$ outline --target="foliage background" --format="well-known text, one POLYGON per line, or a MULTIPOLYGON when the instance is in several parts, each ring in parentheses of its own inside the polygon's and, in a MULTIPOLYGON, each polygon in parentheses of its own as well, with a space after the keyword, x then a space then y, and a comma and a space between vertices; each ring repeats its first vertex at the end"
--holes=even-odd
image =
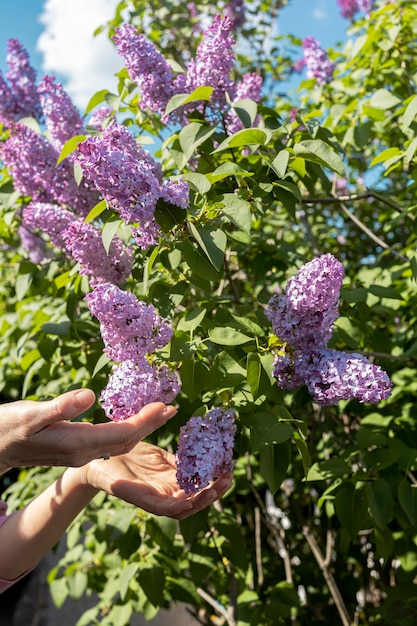
MULTIPOLYGON (((219 504, 181 523, 154 517, 103 494, 73 523, 66 537, 68 552, 48 578, 56 605, 94 590, 100 601, 76 625, 100 624, 123 626, 136 611, 150 618, 172 602, 185 601, 200 624, 258 625, 293 624, 371 624, 408 626, 416 623, 417 532, 415 367, 416 191, 416 60, 417 2, 376 2, 370 17, 353 22, 344 45, 328 52, 337 65, 332 82, 321 86, 301 76, 296 102, 282 94, 282 82, 292 74, 292 62, 301 56, 301 42, 290 35, 276 39, 267 58, 264 45, 282 2, 246 2, 248 18, 240 32, 235 78, 248 70, 261 72, 266 86, 262 103, 242 102, 238 111, 247 130, 228 138, 223 128, 195 113, 183 128, 166 127, 157 116, 146 115, 138 107, 138 93, 121 69, 118 95, 101 92, 92 97, 89 109, 104 101, 116 110, 141 143, 154 137, 152 148, 166 175, 182 175, 191 185, 191 203, 186 215, 160 210, 158 218, 166 234, 159 245, 146 253, 136 250, 133 276, 126 286, 173 321, 175 334, 162 357, 177 366, 182 383, 177 416, 152 440, 175 451, 179 428, 190 416, 217 404, 234 406, 239 416, 234 487, 219 504), (292 393, 279 390, 272 376, 273 353, 280 346, 264 313, 267 302, 306 261, 329 251, 345 265, 346 273, 332 347, 363 353, 387 370, 394 384, 392 397, 374 407, 352 401, 323 409, 313 403, 303 387, 292 393)), ((0 388, 4 402, 19 398, 46 399, 73 387, 88 386, 100 394, 111 368, 103 359, 99 328, 83 301, 89 283, 59 253, 47 266, 30 263, 17 237, 20 207, 29 201, 17 195, 5 169, 0 190, 1 279, 0 388)), ((112 22, 102 27, 110 34, 127 16, 179 67, 194 53, 199 40, 183 5, 122 1, 112 22)), ((54 468, 24 469, 8 493, 9 506, 20 507, 58 474, 54 468)), ((115 216, 107 210, 99 216, 107 244, 115 216)), ((211 20, 215 6, 199 1, 196 12, 211 20)), ((103 411, 98 405, 82 419, 103 421, 103 411)))

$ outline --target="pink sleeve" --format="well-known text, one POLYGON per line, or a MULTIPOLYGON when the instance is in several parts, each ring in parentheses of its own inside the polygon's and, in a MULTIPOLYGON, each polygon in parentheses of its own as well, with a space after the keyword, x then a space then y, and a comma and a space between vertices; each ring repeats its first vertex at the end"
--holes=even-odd
MULTIPOLYGON (((0 594, 6 590, 14 584, 20 580, 32 570, 29 570, 23 574, 19 577, 11 581, 2 579, 0 577, 0 594)), ((7 506, 5 502, 0 501, 0 527, 10 516, 6 515, 7 506)))

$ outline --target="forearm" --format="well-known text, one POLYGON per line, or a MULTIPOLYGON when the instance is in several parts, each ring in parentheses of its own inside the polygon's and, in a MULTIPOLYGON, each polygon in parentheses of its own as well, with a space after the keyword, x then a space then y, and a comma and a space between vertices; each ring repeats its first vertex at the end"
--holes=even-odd
POLYGON ((82 478, 83 468, 67 469, 62 476, 23 509, 16 512, 0 527, 0 579, 13 580, 31 568, 54 546, 72 521, 97 493, 97 489, 85 484, 82 478))

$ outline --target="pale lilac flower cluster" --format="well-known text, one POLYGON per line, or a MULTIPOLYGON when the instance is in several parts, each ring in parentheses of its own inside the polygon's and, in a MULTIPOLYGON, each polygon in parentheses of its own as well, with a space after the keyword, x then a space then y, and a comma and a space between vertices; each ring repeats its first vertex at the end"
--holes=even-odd
POLYGON ((140 363, 129 361, 123 361, 118 365, 114 366, 106 387, 100 395, 100 401, 107 417, 116 422, 122 421, 141 410, 146 404, 158 401, 166 404, 172 402, 181 389, 178 378, 174 372, 164 365, 158 366, 143 358, 140 363))
POLYGON ((0 117, 6 120, 16 120, 26 117, 33 117, 40 120, 42 113, 38 94, 36 88, 36 72, 30 64, 28 54, 26 50, 17 39, 10 39, 7 43, 7 54, 6 59, 8 67, 5 80, 0 71, 0 117))
MULTIPOLYGON (((233 29, 244 20, 244 6, 242 0, 231 0, 226 6, 227 11, 234 17, 216 15, 212 23, 203 33, 195 58, 190 59, 185 74, 174 75, 166 60, 153 44, 140 35, 132 25, 126 24, 117 29, 114 38, 118 52, 124 59, 130 78, 140 87, 142 94, 140 105, 143 109, 147 108, 164 116, 165 108, 171 97, 179 93, 190 93, 199 86, 210 86, 214 89, 209 102, 205 107, 205 111, 218 118, 228 104, 227 93, 231 100, 235 100, 239 87, 246 93, 238 97, 255 97, 259 100, 259 77, 255 79, 255 75, 248 75, 242 86, 236 85, 231 76, 235 62, 233 29)), ((182 121, 186 112, 196 107, 190 104, 179 109, 168 116, 172 122, 182 121)))
POLYGON ((124 24, 117 29, 113 38, 117 51, 123 58, 130 77, 141 89, 141 106, 145 109, 147 108, 153 112, 162 112, 171 97, 175 93, 172 81, 172 70, 163 55, 156 49, 155 45, 147 40, 143 35, 139 34, 134 26, 130 24, 124 24))
POLYGON ((320 46, 318 41, 313 36, 308 36, 303 41, 302 46, 303 44, 304 57, 293 64, 293 69, 296 71, 300 71, 306 66, 308 78, 315 78, 318 84, 322 85, 329 82, 332 78, 335 67, 335 64, 329 59, 326 51, 320 46))
POLYGON ((134 138, 124 125, 113 124, 105 129, 100 136, 88 138, 78 146, 78 160, 85 178, 92 182, 111 208, 115 210, 126 223, 133 224, 132 233, 139 246, 146 249, 155 244, 160 234, 159 227, 154 218, 154 213, 157 201, 161 197, 172 203, 185 207, 187 203, 188 184, 171 185, 160 182, 160 171, 149 153, 137 144, 134 138))
POLYGON ((76 135, 84 133, 83 121, 77 109, 74 105, 71 99, 60 83, 55 83, 55 76, 45 76, 38 86, 38 91, 46 125, 51 137, 53 146, 59 153, 67 140, 76 135))
POLYGON ((310 353, 299 353, 298 372, 307 387, 308 391, 318 404, 323 406, 335 404, 339 401, 355 398, 362 403, 376 403, 382 399, 386 399, 391 393, 392 384, 386 372, 379 367, 371 363, 362 355, 354 353, 350 354, 327 348, 323 348, 310 353))
POLYGON ((91 277, 90 284, 104 282, 109 282, 122 286, 130 276, 133 262, 133 255, 132 248, 124 244, 119 237, 114 236, 107 253, 102 240, 102 231, 90 223, 86 223, 83 219, 79 218, 72 222, 62 235, 67 251, 80 266, 80 274, 91 277))
MULTIPOLYGON (((80 274, 89 276, 92 282, 112 282, 118 285, 124 284, 130 275, 133 261, 133 254, 131 248, 125 245, 119 237, 114 237, 107 253, 103 245, 101 231, 90 223, 86 223, 82 218, 78 218, 75 214, 61 206, 53 204, 36 202, 32 201, 22 211, 22 226, 34 235, 39 232, 47 235, 52 245, 65 253, 70 258, 80 264, 80 274)), ((30 253, 31 249, 30 242, 27 238, 22 243, 30 253)), ((45 256, 35 262, 41 262, 45 256)))
POLYGON ((102 391, 101 400, 107 417, 115 421, 123 420, 135 413, 146 404, 154 401, 171 402, 179 392, 180 386, 177 376, 166 365, 159 366, 151 362, 149 356, 169 342, 172 336, 172 328, 168 321, 159 316, 154 307, 138 300, 134 294, 123 290, 110 282, 94 286, 94 290, 85 296, 90 311, 100 321, 100 331, 105 346, 104 351, 107 356, 118 364, 114 366, 106 388, 102 391))
POLYGON ((72 208, 76 212, 85 215, 98 201, 98 192, 94 189, 90 189, 86 184, 77 185, 74 177, 73 166, 67 159, 57 165, 58 153, 49 141, 30 128, 20 123, 9 124, 10 136, 0 147, 0 157, 12 176, 15 188, 20 194, 30 196, 34 201, 49 202, 54 201, 72 208))
POLYGON ((356 354, 351 355, 328 348, 327 345, 333 333, 334 323, 338 316, 338 303, 340 291, 344 276, 344 269, 341 263, 330 254, 325 254, 304 265, 297 274, 288 281, 285 295, 274 295, 268 303, 267 316, 271 321, 274 333, 286 344, 275 358, 273 374, 281 388, 292 389, 304 384, 315 401, 322 405, 333 404, 339 401, 355 398, 362 402, 376 402, 389 397, 392 385, 386 373, 378 366, 372 364, 363 356, 356 354))
POLYGON ((187 494, 199 491, 209 485, 213 479, 232 470, 233 466, 233 449, 236 430, 235 415, 232 409, 213 408, 204 416, 192 416, 185 425, 181 427, 176 456, 177 470, 176 474, 178 484, 187 494))
POLYGON ((22 225, 34 233, 39 232, 47 235, 52 245, 61 250, 65 250, 66 246, 63 234, 68 227, 72 224, 76 217, 72 212, 65 208, 55 204, 32 201, 23 209, 22 216, 22 225))
POLYGON ((368 16, 372 8, 373 0, 337 0, 340 9, 340 13, 343 18, 352 19, 357 12, 362 11, 368 16))
POLYGON ((27 253, 31 262, 35 264, 41 264, 47 256, 46 243, 40 236, 33 233, 23 225, 18 226, 18 233, 22 246, 27 253))
POLYGON ((187 70, 186 83, 186 91, 190 92, 200 86, 210 85, 214 88, 211 98, 211 103, 222 110, 226 105, 226 92, 233 100, 235 96, 235 83, 231 78, 231 73, 234 67, 235 59, 233 48, 235 41, 232 34, 233 26, 230 18, 217 15, 212 24, 203 34, 203 38, 197 49, 196 58, 190 60, 187 70))

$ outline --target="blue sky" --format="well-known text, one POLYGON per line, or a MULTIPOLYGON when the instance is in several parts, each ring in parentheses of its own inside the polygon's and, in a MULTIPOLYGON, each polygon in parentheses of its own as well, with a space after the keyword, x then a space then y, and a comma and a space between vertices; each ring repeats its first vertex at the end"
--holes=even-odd
MULTIPOLYGON (((111 89, 115 86, 114 72, 121 68, 121 64, 111 45, 104 36, 94 39, 91 34, 95 27, 105 22, 113 13, 118 0, 72 0, 68 3, 64 0, 19 0, 16 4, 3 0, 0 4, 0 70, 4 71, 7 67, 5 61, 7 39, 18 38, 29 53, 32 64, 38 72, 38 79, 45 73, 56 75, 80 108, 86 105, 90 96, 100 89, 111 89)), ((323 47, 330 47, 345 39, 348 22, 340 17, 336 0, 290 0, 289 5, 280 12, 276 31, 282 34, 291 33, 301 38, 311 35, 317 38, 323 47)))

